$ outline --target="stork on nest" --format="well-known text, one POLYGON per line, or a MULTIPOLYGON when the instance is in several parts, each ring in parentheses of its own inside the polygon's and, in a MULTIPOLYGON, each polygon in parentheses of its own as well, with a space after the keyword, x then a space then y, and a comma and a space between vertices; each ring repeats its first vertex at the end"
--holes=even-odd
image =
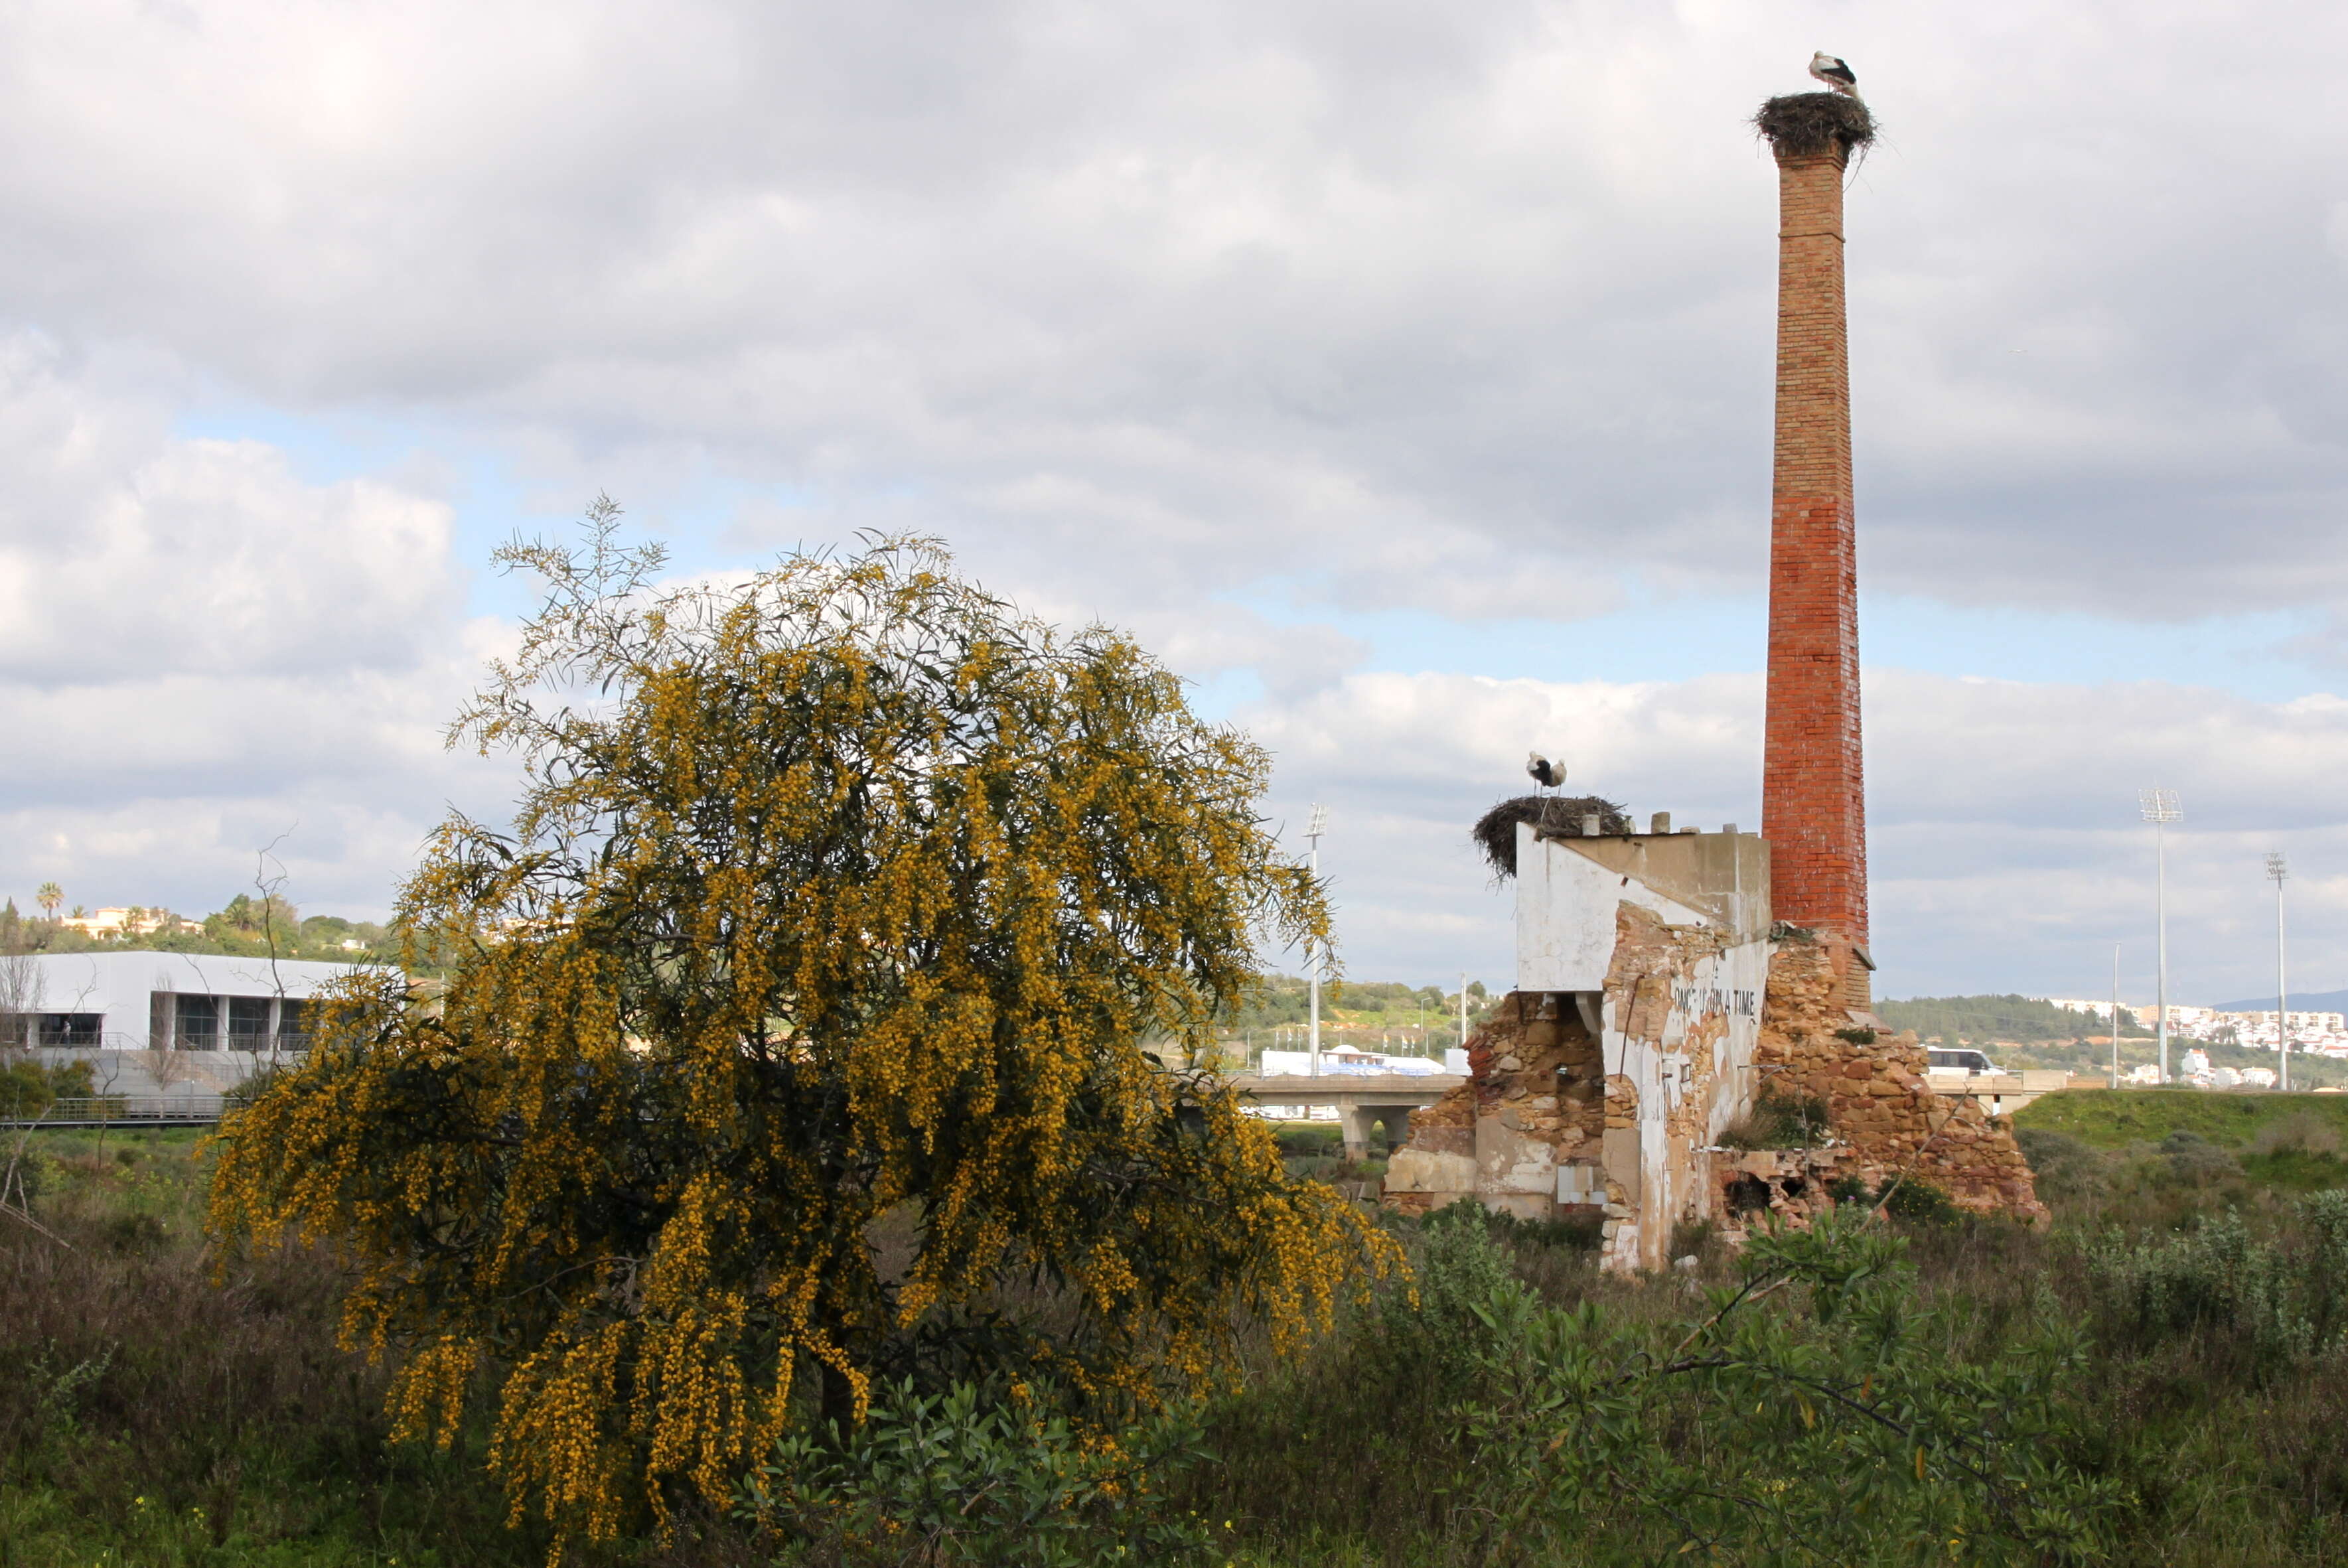
POLYGON ((1844 59, 1819 51, 1815 53, 1808 67, 1808 75, 1826 85, 1830 91, 1856 98, 1859 96, 1856 87, 1856 74, 1844 59))

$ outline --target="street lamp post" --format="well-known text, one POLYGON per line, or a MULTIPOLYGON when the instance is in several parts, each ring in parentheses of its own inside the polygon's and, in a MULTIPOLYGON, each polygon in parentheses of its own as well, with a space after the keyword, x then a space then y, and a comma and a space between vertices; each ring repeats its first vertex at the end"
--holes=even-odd
POLYGON ((2275 882, 2277 918, 2278 1042, 2280 1067, 2280 1089, 2289 1091, 2289 1034, 2284 910, 2284 883, 2288 875, 2285 856, 2278 851, 2269 853, 2266 858, 2267 875, 2275 882))
MULTIPOLYGON (((1320 1004, 1322 955, 1308 936, 1306 944, 1309 991, 1309 1076, 1318 1076, 1321 1047, 1320 1004)), ((1308 864, 1312 875, 1317 883, 1318 841, 1326 829, 1327 812, 1324 806, 1315 803, 1311 808, 1307 834, 1309 844, 1308 864)))
POLYGON ((2155 825, 2156 834, 2157 1006, 2159 1081, 2164 1086, 2170 1082, 2168 1036, 2169 1024, 2166 1000, 2165 826, 2182 819, 2182 811, 2176 790, 2157 787, 2139 790, 2142 819, 2155 825))
POLYGON ((2110 1018, 2111 1086, 2116 1090, 2120 1085, 2119 1037, 2119 976, 2121 944, 2115 944, 2112 1001, 2110 1018))

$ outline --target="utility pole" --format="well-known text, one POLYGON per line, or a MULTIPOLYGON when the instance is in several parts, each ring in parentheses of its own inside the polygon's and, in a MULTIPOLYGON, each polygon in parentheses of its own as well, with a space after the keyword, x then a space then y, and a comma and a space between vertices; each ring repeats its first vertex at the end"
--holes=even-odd
POLYGON ((2139 790, 2141 817, 2156 827, 2157 1005, 2159 1081, 2164 1087, 2170 1082, 2168 1016, 2166 996, 2165 830, 2167 824, 2181 820, 2182 812, 2176 790, 2157 787, 2139 790))
POLYGON ((1459 1025, 1459 1049, 1465 1050, 1468 1041, 1468 978, 1466 972, 1461 972, 1459 978, 1458 1005, 1459 1025))
POLYGON ((2119 1041, 2120 983, 2119 977, 2121 944, 2116 943, 2113 965, 2112 1008, 2110 1016, 2111 1087, 2116 1090, 2120 1085, 2119 1041))
MULTIPOLYGON (((1309 1076, 1319 1076, 1321 1046, 1320 1001, 1322 956, 1308 937, 1306 946, 1309 985, 1309 1076)), ((1310 847, 1308 860, 1310 872, 1317 884, 1318 841, 1326 829, 1327 814, 1325 807, 1315 802, 1311 808, 1307 835, 1310 847)))
POLYGON ((2284 883, 2288 875, 2285 857, 2279 851, 2269 853, 2266 858, 2267 873, 2275 882, 2277 919, 2278 1046, 2280 1056, 2280 1089, 2289 1091, 2289 1048, 2291 1041, 2288 1009, 2284 909, 2284 883))

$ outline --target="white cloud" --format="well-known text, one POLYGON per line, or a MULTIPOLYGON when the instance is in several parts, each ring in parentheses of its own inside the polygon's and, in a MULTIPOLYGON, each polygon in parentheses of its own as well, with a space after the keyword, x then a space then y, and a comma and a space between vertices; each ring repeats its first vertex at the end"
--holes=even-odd
MULTIPOLYGON (((1871 895, 1884 995, 2003 988, 2073 994, 2108 969, 2112 941, 2128 944, 2132 987, 2151 961, 2151 832, 2136 820, 2136 787, 2157 779, 2181 790, 2188 816, 2170 839, 2172 989, 2181 1000, 2254 995, 2268 970, 2263 851, 2284 847, 2312 869, 2348 856, 2348 826, 2336 783, 2348 770, 2348 704, 2332 698, 2266 705, 2205 690, 2145 686, 2034 686, 1872 671, 1868 692, 1871 895)), ((1494 980, 1509 973, 1509 893, 1493 891, 1465 830, 1497 798, 1524 791, 1522 756, 1533 747, 1567 759, 1570 786, 1625 800, 1638 816, 1666 809, 1679 826, 1758 828, 1761 696, 1757 676, 1637 685, 1361 674, 1307 701, 1250 715, 1253 731, 1279 755, 1276 814, 1293 830, 1313 799, 1334 806, 1322 863, 1337 882, 1348 965, 1356 975, 1435 979, 1464 967, 1494 980)), ((2333 985, 2348 932, 2348 880, 2317 871, 2295 889, 2295 931, 2310 971, 2333 985)))
MULTIPOLYGON (((1496 964, 1506 928, 1459 832, 1538 743, 1593 784, 1698 822, 1756 819, 1758 679, 1581 686, 1370 672, 1344 628, 1275 624, 1251 599, 1558 622, 1685 591, 1755 593, 1764 563, 1775 178, 1741 121, 1821 43, 1855 60, 1889 130, 1849 195, 1860 504, 1869 590, 2172 622, 2244 607, 2329 606, 2348 585, 2348 323, 2337 285, 2348 106, 2329 79, 2348 17, 2304 2, 1925 7, 1549 0, 1445 7, 1393 1, 820 7, 431 0, 323 8, 39 0, 0 16, 0 138, 30 152, 0 164, 0 294, 28 332, 0 344, 0 721, 36 738, 0 764, 1 882, 61 874, 107 900, 164 896, 139 878, 214 879, 281 817, 322 836, 304 872, 334 887, 386 886, 440 799, 489 777, 433 749, 473 663, 449 542, 463 511, 378 474, 317 482, 274 444, 175 437, 191 400, 405 421, 569 510, 604 486, 649 518, 706 482, 747 497, 728 535, 687 517, 695 569, 871 525, 943 531, 986 580, 1056 616, 1132 624, 1186 672, 1258 679, 1288 805, 1332 799, 1358 973, 1496 964)), ((2186 688, 1977 686, 1885 674, 1870 696, 1879 911, 1893 973, 2026 985, 2130 907, 2133 787, 2163 773, 2195 810, 2178 885, 2217 952, 2234 854, 2271 827, 2329 845, 2341 720, 2329 698, 2286 709, 2186 688)))
POLYGON ((1756 574, 1766 457, 1773 178, 1740 120, 1825 36, 1859 63, 1889 132, 1851 191, 1862 508, 1881 585, 1970 601, 2095 602, 2119 614, 2174 619, 2291 569, 2283 594, 2318 603, 2343 586, 2342 313, 2327 241, 2348 117, 2326 75, 2348 19, 2297 0, 2229 10, 2091 4, 2050 18, 2018 0, 1952 10, 1603 4, 1138 5, 1084 16, 1032 0, 839 9, 421 4, 299 12, 248 2, 178 11, 103 1, 20 8, 0 30, 0 132, 42 152, 0 171, 13 227, 0 288, 54 332, 150 344, 279 405, 422 409, 534 443, 581 494, 644 452, 791 488, 810 508, 779 540, 884 515, 948 529, 1037 585, 1076 595, 1121 579, 1136 612, 1272 574, 1323 571, 1343 598, 1581 615, 1618 574, 1719 589, 1756 574))
POLYGON ((0 887, 21 892, 54 878, 79 903, 161 903, 208 910, 251 880, 253 851, 276 838, 297 899, 325 895, 377 911, 447 799, 495 797, 506 769, 443 754, 439 732, 500 629, 463 621, 446 506, 368 480, 308 485, 266 444, 175 438, 153 398, 110 385, 104 370, 70 364, 49 344, 23 335, 0 348, 0 887))

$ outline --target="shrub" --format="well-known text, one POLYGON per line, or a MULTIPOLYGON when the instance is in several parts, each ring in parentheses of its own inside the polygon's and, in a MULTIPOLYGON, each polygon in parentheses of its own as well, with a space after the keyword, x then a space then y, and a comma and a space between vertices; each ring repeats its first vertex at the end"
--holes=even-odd
POLYGON ((939 1396, 922 1396, 907 1382, 883 1392, 865 1422, 847 1432, 787 1434, 741 1490, 740 1516, 787 1544, 789 1562, 867 1565, 921 1563, 1068 1568, 1110 1561, 1175 1564, 1198 1560, 1209 1542, 1201 1521, 1169 1500, 1169 1488, 1198 1456, 1196 1426, 1178 1416, 1105 1439, 1089 1439, 1019 1391, 1005 1399, 969 1383, 939 1396))
POLYGON ((1828 1213, 1807 1230, 1763 1230, 1748 1242, 1740 1285, 1713 1292, 1697 1321, 1639 1323, 1591 1304, 1550 1307, 1512 1280, 1475 1304, 1484 1397, 1459 1411, 1472 1456, 1448 1520, 1467 1562, 1729 1562, 1780 1564, 1940 1561, 1960 1541, 1966 1561, 2056 1563, 2097 1561, 2120 1489, 2065 1461, 2086 1418, 2074 1398, 2085 1345, 2049 1315, 2030 1323, 1992 1360, 1962 1364, 1935 1348, 1950 1331, 1941 1307, 1919 1301, 1900 1237, 1861 1218, 1828 1213))
POLYGON ((2079 1139, 2064 1133, 2024 1127, 2015 1131, 2016 1141, 2033 1171, 2039 1194, 2043 1197, 2082 1196, 2100 1186, 2103 1161, 2096 1150, 2079 1139))
POLYGON ((1942 1224, 1953 1222, 1961 1215, 1948 1193, 1937 1185, 1910 1176, 1889 1184, 1879 1198, 1881 1207, 1892 1217, 1913 1224, 1942 1224))
POLYGON ((2196 1184, 2212 1182, 2242 1175, 2240 1164, 2229 1151, 2191 1131, 2181 1130, 2168 1133, 2157 1147, 2158 1152, 2166 1157, 2169 1176, 2176 1181, 2196 1184))
POLYGON ((1747 1150, 1770 1150, 1814 1147, 1824 1141, 1832 1130, 1827 1102, 1822 1097, 1797 1094, 1782 1089, 1764 1088, 1752 1111, 1732 1122, 1719 1137, 1724 1148, 1747 1150))
POLYGON ((2339 1346, 2348 1336, 2348 1193, 2317 1192, 2291 1205, 2292 1233, 2283 1239, 2254 1237, 2239 1211, 2229 1209, 2184 1234, 2138 1242, 2112 1233, 2085 1247, 2086 1272, 2100 1329, 2108 1343, 2142 1349, 2170 1336, 2210 1330, 2249 1362, 2254 1375, 2263 1377, 2339 1346))
POLYGON ((2312 1154, 2338 1155, 2342 1145, 2338 1130, 2330 1120, 2306 1111, 2299 1111, 2264 1126, 2251 1141, 2251 1152, 2263 1155, 2291 1151, 2312 1154))

